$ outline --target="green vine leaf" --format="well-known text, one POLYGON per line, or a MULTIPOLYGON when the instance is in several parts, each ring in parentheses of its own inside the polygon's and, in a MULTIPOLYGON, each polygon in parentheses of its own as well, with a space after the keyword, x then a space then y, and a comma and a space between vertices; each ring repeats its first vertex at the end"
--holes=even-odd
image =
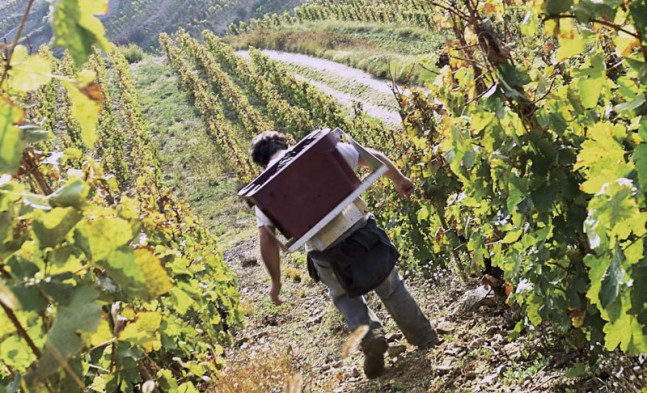
POLYGON ((574 71, 574 74, 579 76, 578 83, 582 104, 585 108, 590 109, 596 107, 601 93, 606 83, 606 76, 605 72, 604 59, 601 54, 597 54, 592 57, 590 67, 585 69, 574 71))
POLYGON ((544 11, 549 15, 557 15, 569 11, 573 3, 573 0, 545 0, 543 6, 544 11))
POLYGON ((37 378, 42 380, 57 370, 63 368, 71 358, 83 349, 84 345, 79 333, 94 333, 101 322, 101 309, 96 300, 99 294, 92 287, 76 287, 69 302, 59 305, 54 323, 48 333, 43 351, 43 355, 40 359, 36 371, 37 378))
POLYGON ((36 211, 32 224, 35 236, 39 241, 41 248, 53 247, 63 240, 70 231, 83 217, 82 213, 71 207, 66 208, 55 208, 48 212, 36 211))
POLYGON ((18 45, 14 50, 11 60, 11 68, 9 72, 10 80, 10 87, 14 90, 20 92, 27 92, 32 91, 49 82, 52 77, 51 72, 52 72, 50 62, 38 55, 29 55, 26 47, 22 45, 18 45))
POLYGON ((90 191, 89 185, 80 179, 74 179, 69 181, 62 187, 57 190, 48 197, 49 204, 53 207, 72 207, 77 209, 81 208, 86 201, 90 191))
POLYGON ((104 50, 108 50, 109 44, 105 36, 105 30, 99 19, 94 16, 108 13, 108 0, 54 0, 53 5, 52 27, 54 35, 54 45, 67 48, 77 67, 81 67, 92 53, 92 47, 95 43, 100 45, 104 50))
POLYGON ((643 325, 634 314, 632 315, 627 312, 630 304, 628 293, 625 293, 621 300, 622 306, 622 311, 617 319, 608 323, 604 326, 605 340, 605 346, 607 350, 612 351, 619 347, 621 350, 630 355, 637 355, 643 353, 647 353, 647 336, 643 330, 643 325))
POLYGON ((13 174, 19 167, 22 151, 24 147, 23 137, 23 133, 16 125, 23 121, 24 113, 22 109, 6 96, 1 96, 0 101, 0 174, 4 173, 13 174))
POLYGON ((618 244, 616 243, 615 249, 610 263, 602 278, 599 295, 600 300, 600 304, 603 308, 607 308, 619 295, 621 286, 624 282, 625 271, 621 268, 624 258, 623 253, 618 244))

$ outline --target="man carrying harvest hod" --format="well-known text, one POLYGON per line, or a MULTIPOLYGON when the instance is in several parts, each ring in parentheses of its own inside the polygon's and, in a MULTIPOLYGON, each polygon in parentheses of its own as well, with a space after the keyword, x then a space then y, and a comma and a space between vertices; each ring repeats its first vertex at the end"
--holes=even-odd
MULTIPOLYGON (((309 270, 314 279, 319 278, 328 288, 333 302, 342 314, 351 332, 363 325, 367 325, 369 330, 362 340, 361 347, 365 356, 364 370, 368 379, 380 376, 384 369, 384 354, 388 348, 381 323, 373 311, 368 307, 364 296, 357 295, 340 281, 339 265, 368 262, 369 274, 373 266, 387 266, 386 274, 379 276, 378 281, 369 287, 375 291, 409 342, 420 348, 430 348, 438 342, 436 333, 403 282, 394 265, 399 255, 383 230, 377 227, 373 216, 366 209, 362 217, 327 248, 320 251, 307 247, 309 270)), ((256 206, 257 225, 259 230, 261 256, 272 281, 270 297, 275 304, 282 304, 279 296, 281 288, 280 265, 280 248, 275 236, 275 228, 271 220, 256 206)), ((281 159, 288 150, 286 135, 273 131, 268 131, 259 135, 253 140, 251 154, 253 161, 262 167, 267 168, 281 159)), ((399 171, 383 153, 370 150, 372 154, 387 166, 386 176, 390 179, 398 192, 404 198, 408 198, 414 190, 414 184, 399 171)), ((359 165, 368 165, 352 145, 338 142, 335 148, 354 171, 359 165)))

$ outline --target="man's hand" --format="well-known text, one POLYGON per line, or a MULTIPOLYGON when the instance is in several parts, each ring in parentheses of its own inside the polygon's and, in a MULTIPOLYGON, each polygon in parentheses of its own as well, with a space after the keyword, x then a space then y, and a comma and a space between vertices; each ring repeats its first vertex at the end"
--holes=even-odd
POLYGON ((402 177, 395 181, 394 180, 394 185, 396 189, 402 198, 407 199, 411 196, 415 188, 414 184, 411 180, 406 177, 402 176, 402 177))
MULTIPOLYGON (((396 189, 402 198, 407 199, 411 196, 415 188, 414 183, 408 178, 402 174, 390 159, 383 154, 383 153, 373 149, 367 148, 366 150, 380 160, 387 168, 386 176, 392 181, 396 189)), ((368 166, 368 163, 360 156, 359 163, 364 166, 368 166)))
POLYGON ((281 289, 281 284, 280 282, 278 283, 273 283, 271 288, 270 291, 270 297, 274 304, 278 306, 284 303, 280 300, 279 296, 281 289))

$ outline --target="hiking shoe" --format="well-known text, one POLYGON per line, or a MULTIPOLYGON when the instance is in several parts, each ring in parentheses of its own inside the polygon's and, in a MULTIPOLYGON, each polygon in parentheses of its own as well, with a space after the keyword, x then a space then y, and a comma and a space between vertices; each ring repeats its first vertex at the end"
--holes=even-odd
POLYGON ((418 349, 422 350, 426 350, 432 348, 437 345, 440 344, 441 341, 435 331, 436 330, 432 330, 431 333, 428 338, 423 344, 417 345, 418 349))
POLYGON ((387 340, 382 336, 375 338, 365 345, 363 347, 364 357, 364 371, 366 376, 370 379, 378 377, 384 372, 384 354, 388 348, 387 340))

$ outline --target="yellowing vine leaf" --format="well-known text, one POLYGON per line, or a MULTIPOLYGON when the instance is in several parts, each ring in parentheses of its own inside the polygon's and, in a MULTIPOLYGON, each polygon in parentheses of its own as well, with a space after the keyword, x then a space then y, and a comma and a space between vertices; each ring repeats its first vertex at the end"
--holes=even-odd
POLYGON ((626 240, 632 233, 639 237, 645 234, 645 214, 641 213, 636 199, 634 195, 636 191, 629 179, 618 179, 605 185, 603 189, 590 201, 588 207, 589 211, 588 216, 584 224, 584 229, 588 236, 592 248, 615 246, 617 240, 626 240))
POLYGON ((161 312, 138 312, 134 322, 128 323, 119 336, 119 340, 126 341, 133 345, 140 346, 148 353, 161 348, 160 333, 159 334, 162 318, 161 312))
POLYGON ((73 83, 66 81, 61 82, 67 91, 72 104, 71 113, 74 119, 78 122, 81 129, 81 137, 85 145, 89 147, 93 147, 97 140, 96 126, 98 122, 103 96, 97 93, 97 84, 93 81, 82 80, 82 83, 73 83))
POLYGON ((141 270, 145 279, 148 298, 155 298, 169 291, 173 286, 170 278, 166 270, 163 266, 159 258, 153 254, 149 249, 137 249, 135 252, 135 263, 141 270))
POLYGON ((6 173, 13 174, 18 168, 24 144, 22 138, 23 132, 15 125, 22 121, 24 114, 23 110, 19 107, 11 100, 6 96, 0 98, 0 173, 6 173))
POLYGON ((105 260, 118 248, 127 244, 132 240, 133 236, 132 230, 128 222, 119 218, 106 218, 102 217, 94 220, 86 220, 77 225, 76 232, 76 237, 81 246, 91 259, 92 261, 97 262, 105 260))
POLYGON ((99 19, 94 16, 104 14, 108 11, 108 0, 55 0, 53 3, 54 10, 53 15, 52 27, 54 34, 54 45, 66 47, 74 60, 76 66, 82 66, 92 53, 92 46, 96 43, 100 45, 104 50, 108 50, 109 44, 105 36, 105 30, 99 19))
MULTIPOLYGON (((618 56, 624 57, 628 57, 632 54, 633 50, 640 47, 640 41, 639 39, 624 32, 618 32, 618 35, 614 37, 614 43, 616 47, 616 52, 618 56)), ((635 33, 633 26, 629 25, 626 29, 630 31, 635 33)))
POLYGON ((587 179, 580 188, 585 192, 592 194, 597 193, 605 183, 620 178, 624 178, 633 168, 633 164, 625 162, 625 151, 623 147, 616 139, 616 127, 620 130, 625 129, 621 126, 615 126, 610 123, 598 123, 591 127, 588 132, 590 139, 585 141, 582 145, 582 149, 577 158, 577 162, 574 169, 578 170, 583 168, 587 179))
POLYGON ((19 45, 14 50, 11 61, 11 68, 9 74, 10 87, 14 90, 20 92, 25 92, 32 91, 47 83, 51 80, 51 65, 49 61, 38 55, 29 55, 26 47, 19 45))
POLYGON ((110 327, 108 320, 107 314, 103 314, 100 322, 98 327, 95 332, 91 333, 87 333, 83 335, 84 341, 88 342, 91 346, 97 346, 102 344, 112 339, 113 337, 113 332, 110 327))
POLYGON ((556 55, 556 61, 560 62, 581 53, 584 49, 585 45, 585 40, 580 35, 570 21, 562 19, 560 27, 560 33, 558 37, 560 47, 559 48, 556 55))

